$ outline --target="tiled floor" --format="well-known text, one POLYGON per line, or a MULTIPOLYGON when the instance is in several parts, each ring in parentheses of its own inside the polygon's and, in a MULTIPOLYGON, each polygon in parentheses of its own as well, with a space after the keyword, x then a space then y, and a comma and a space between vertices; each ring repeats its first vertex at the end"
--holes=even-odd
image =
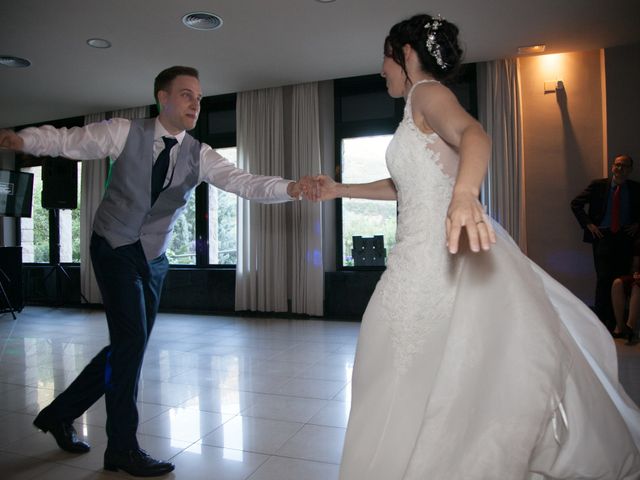
MULTIPOLYGON (((222 480, 336 480, 350 403, 350 381, 359 323, 350 322, 160 314, 145 359, 139 395, 140 428, 138 437, 143 448, 157 457, 175 462, 176 470, 163 478, 222 480)), ((102 471, 102 455, 106 444, 104 404, 101 400, 76 421, 77 431, 93 445, 90 454, 72 455, 58 449, 51 436, 40 433, 31 424, 37 412, 70 383, 90 359, 108 340, 103 312, 27 307, 14 321, 9 314, 0 315, 0 473, 3 479, 108 479, 127 475, 102 471)), ((617 340, 621 379, 631 397, 640 402, 640 346, 629 347, 617 340)))
MULTIPOLYGON (((176 470, 163 478, 223 480, 336 480, 350 403, 350 381, 359 323, 351 322, 160 314, 146 354, 139 394, 140 427, 138 437, 142 447, 154 456, 175 462, 176 470)), ((69 454, 58 449, 52 437, 36 430, 32 425, 35 415, 69 384, 95 353, 107 343, 106 323, 102 311, 27 307, 13 320, 10 314, 0 315, 0 477, 11 479, 77 479, 124 478, 127 474, 102 471, 102 457, 106 443, 104 401, 99 401, 76 421, 76 429, 93 447, 90 453, 82 455, 69 454)))

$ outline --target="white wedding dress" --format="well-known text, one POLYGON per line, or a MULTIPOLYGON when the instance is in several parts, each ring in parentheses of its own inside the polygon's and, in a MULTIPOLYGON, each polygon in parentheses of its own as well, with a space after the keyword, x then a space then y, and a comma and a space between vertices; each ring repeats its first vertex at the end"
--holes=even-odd
POLYGON ((526 257, 503 229, 496 225, 498 240, 489 252, 474 254, 466 250, 450 256, 445 246, 445 219, 458 167, 458 154, 436 134, 422 134, 412 122, 410 91, 403 118, 387 151, 387 164, 398 191, 398 217, 397 244, 389 255, 387 267, 364 313, 353 372, 352 404, 340 473, 340 480, 413 480, 640 479, 640 413, 618 383, 616 350, 612 339, 591 310, 526 257))

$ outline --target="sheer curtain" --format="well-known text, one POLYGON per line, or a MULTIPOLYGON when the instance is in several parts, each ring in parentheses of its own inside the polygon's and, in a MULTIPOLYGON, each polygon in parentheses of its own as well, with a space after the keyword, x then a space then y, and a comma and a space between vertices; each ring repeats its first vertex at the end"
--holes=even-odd
MULTIPOLYGON (((89 303, 102 303, 102 299, 96 282, 89 251, 94 215, 104 194, 107 180, 109 159, 97 159, 82 162, 80 229, 80 261, 81 291, 89 303)), ((84 124, 99 122, 107 118, 145 118, 150 114, 147 106, 115 111, 108 114, 102 113, 87 115, 84 119, 84 124)))
POLYGON ((478 64, 478 93, 480 120, 492 140, 492 154, 488 174, 483 187, 483 201, 488 208, 489 214, 497 220, 510 234, 522 250, 526 252, 526 234, 524 168, 523 155, 521 98, 517 59, 504 59, 478 64))
MULTIPOLYGON (((292 312, 319 316, 323 315, 324 279, 322 240, 322 206, 320 202, 316 203, 304 201, 292 203, 292 258, 291 263, 292 297, 292 312)), ((305 175, 321 172, 318 90, 317 82, 293 86, 292 96, 292 178, 297 179, 305 175)))
MULTIPOLYGON (((245 310, 283 312, 287 311, 287 297, 286 224, 284 204, 264 205, 239 198, 238 202, 235 310, 245 310)), ((282 87, 262 90, 239 93, 237 97, 237 150, 238 166, 251 173, 284 176, 283 93, 282 87)))

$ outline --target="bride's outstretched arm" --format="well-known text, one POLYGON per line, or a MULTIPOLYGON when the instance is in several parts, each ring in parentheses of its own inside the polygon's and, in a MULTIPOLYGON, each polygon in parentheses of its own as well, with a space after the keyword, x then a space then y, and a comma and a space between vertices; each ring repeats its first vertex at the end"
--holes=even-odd
POLYGON ((489 250, 491 244, 496 242, 495 232, 479 200, 480 187, 486 173, 491 149, 491 142, 479 123, 464 110, 450 90, 439 84, 426 84, 418 87, 414 95, 413 109, 414 121, 425 129, 434 131, 448 143, 459 149, 460 165, 446 219, 447 245, 450 253, 455 254, 458 250, 462 231, 465 230, 471 251, 489 250))
POLYGON ((328 176, 324 175, 320 175, 315 178, 318 183, 318 196, 313 200, 328 200, 336 198, 358 198, 376 200, 397 200, 397 193, 395 185, 390 178, 368 183, 356 184, 345 184, 336 182, 328 176))
POLYGON ((461 132, 459 145, 460 165, 447 215, 446 222, 449 252, 458 253, 459 241, 463 226, 466 230, 471 251, 489 250, 491 243, 496 243, 495 234, 483 207, 479 201, 480 187, 486 173, 490 147, 490 141, 481 126, 475 122, 470 124, 461 132))

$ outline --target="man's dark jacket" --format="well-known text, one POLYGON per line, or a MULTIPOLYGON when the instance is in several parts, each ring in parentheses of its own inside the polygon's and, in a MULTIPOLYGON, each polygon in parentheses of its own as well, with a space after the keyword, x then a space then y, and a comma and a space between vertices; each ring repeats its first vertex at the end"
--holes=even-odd
MULTIPOLYGON (((593 234, 588 230, 587 225, 591 223, 599 226, 603 219, 606 212, 610 189, 612 180, 608 178, 593 180, 585 190, 572 200, 571 204, 571 208, 573 212, 584 231, 583 241, 589 243, 593 243, 593 234), (584 206, 588 203, 588 211, 585 212, 584 206)), ((629 224, 640 223, 640 183, 628 179, 625 183, 628 189, 628 197, 630 204, 628 208, 629 216, 629 224)))

